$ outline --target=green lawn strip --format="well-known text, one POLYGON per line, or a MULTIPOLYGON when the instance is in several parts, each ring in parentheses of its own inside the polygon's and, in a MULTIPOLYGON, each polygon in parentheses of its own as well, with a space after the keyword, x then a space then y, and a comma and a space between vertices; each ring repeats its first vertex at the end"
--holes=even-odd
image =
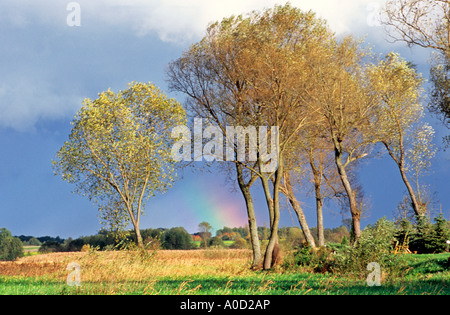
POLYGON ((59 295, 64 287, 65 283, 52 280, 42 277, 23 277, 1 276, 0 274, 0 295, 59 295))
POLYGON ((64 283, 41 278, 9 277, 0 277, 0 295, 50 295, 73 294, 88 295, 129 294, 133 295, 150 294, 175 295, 179 294, 190 295, 374 295, 393 295, 450 294, 449 284, 450 278, 449 274, 444 275, 438 274, 426 279, 416 279, 418 278, 388 280, 379 287, 369 287, 364 280, 355 279, 333 275, 313 274, 302 273, 298 274, 269 274, 257 273, 252 276, 218 277, 199 276, 188 279, 171 277, 138 282, 134 281, 119 283, 82 283, 80 287, 70 287, 64 283))

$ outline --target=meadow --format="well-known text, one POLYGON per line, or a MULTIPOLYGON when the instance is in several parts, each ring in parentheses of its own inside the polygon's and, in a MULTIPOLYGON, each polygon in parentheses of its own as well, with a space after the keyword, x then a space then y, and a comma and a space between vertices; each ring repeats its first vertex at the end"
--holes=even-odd
POLYGON ((450 254, 426 255, 405 255, 409 267, 401 276, 397 275, 382 274, 381 286, 369 287, 366 282, 367 275, 348 275, 325 273, 314 273, 305 269, 287 269, 279 266, 270 271, 255 271, 250 269, 251 255, 250 250, 209 249, 205 250, 175 251, 160 250, 151 252, 127 251, 95 251, 71 253, 56 253, 27 256, 14 262, 0 262, 0 294, 5 295, 193 295, 368 295, 376 294, 381 295, 450 295, 450 271, 449 264, 450 254), (66 281, 71 271, 66 269, 72 261, 80 265, 81 286, 69 286, 66 281))

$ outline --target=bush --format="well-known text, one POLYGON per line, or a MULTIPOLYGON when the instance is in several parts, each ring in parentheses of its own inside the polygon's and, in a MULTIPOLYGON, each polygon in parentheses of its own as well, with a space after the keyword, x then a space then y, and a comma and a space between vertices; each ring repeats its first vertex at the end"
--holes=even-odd
POLYGON ((209 247, 222 248, 225 246, 221 238, 216 236, 210 239, 209 238, 208 245, 209 247))
POLYGON ((431 234, 428 243, 428 249, 434 253, 434 252, 438 253, 445 252, 447 247, 446 241, 450 239, 450 232, 448 228, 448 222, 444 219, 442 213, 435 219, 435 223, 431 234))
POLYGON ((45 242, 39 249, 39 252, 44 253, 63 252, 67 251, 66 250, 65 247, 61 243, 54 241, 47 241, 49 242, 45 242))
POLYGON ((19 258, 24 256, 23 245, 20 239, 13 237, 9 231, 5 227, 0 230, 0 260, 9 261, 13 261, 19 258))
POLYGON ((85 245, 85 243, 83 239, 79 239, 71 240, 72 239, 68 240, 66 244, 64 244, 64 251, 73 252, 77 252, 82 250, 82 249, 85 245))
POLYGON ((309 269, 308 271, 318 272, 322 273, 333 272, 334 266, 333 251, 329 248, 325 247, 321 247, 313 249, 307 245, 303 245, 305 246, 296 249, 291 256, 285 257, 284 262, 284 268, 290 268, 300 266, 309 269))
POLYGON ((413 227, 412 225, 402 224, 400 232, 398 234, 398 241, 402 242, 406 233, 408 233, 409 245, 409 249, 420 254, 437 253, 444 252, 446 249, 446 242, 450 237, 450 231, 448 227, 448 223, 441 214, 435 220, 435 224, 431 224, 426 217, 417 218, 417 225, 413 227))
POLYGON ((82 252, 90 252, 91 250, 91 246, 88 244, 86 244, 82 246, 80 250, 82 252))
POLYGON ((305 246, 296 251, 288 264, 307 267, 316 272, 335 272, 363 274, 367 273, 367 265, 372 262, 378 263, 382 266, 383 270, 391 272, 395 269, 401 270, 402 266, 399 257, 392 254, 394 236, 396 229, 394 223, 382 218, 376 224, 367 226, 358 240, 352 245, 348 245, 346 238, 340 243, 331 243, 326 247, 315 249, 305 246))
POLYGON ((385 272, 398 272, 403 270, 404 262, 401 258, 401 255, 395 255, 392 253, 395 242, 396 228, 394 223, 383 218, 365 228, 360 237, 353 246, 345 246, 338 250, 335 256, 335 269, 344 272, 367 274, 367 265, 372 262, 380 264, 385 272))
POLYGON ((186 249, 190 249, 194 248, 194 246, 191 235, 182 227, 175 227, 163 233, 161 240, 162 240, 162 247, 165 249, 180 249, 178 250, 186 249))
POLYGON ((237 236, 239 237, 236 237, 235 241, 230 247, 230 248, 235 249, 243 249, 248 248, 248 246, 247 242, 244 238, 237 236))

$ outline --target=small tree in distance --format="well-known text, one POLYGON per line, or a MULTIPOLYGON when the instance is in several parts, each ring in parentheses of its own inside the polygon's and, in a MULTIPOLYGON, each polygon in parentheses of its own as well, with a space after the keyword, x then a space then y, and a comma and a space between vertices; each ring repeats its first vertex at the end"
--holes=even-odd
POLYGON ((204 221, 200 223, 198 227, 199 227, 200 235, 204 244, 205 248, 207 245, 207 241, 208 239, 211 235, 212 226, 207 222, 204 221))
POLYGON ((194 248, 194 247, 191 235, 182 227, 175 227, 163 233, 162 238, 162 245, 164 249, 173 250, 185 250, 194 248))

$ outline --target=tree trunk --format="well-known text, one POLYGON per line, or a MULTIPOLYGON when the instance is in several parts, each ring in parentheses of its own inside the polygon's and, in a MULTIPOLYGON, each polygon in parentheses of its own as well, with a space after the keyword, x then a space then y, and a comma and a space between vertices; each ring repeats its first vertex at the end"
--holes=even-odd
POLYGON ((144 247, 142 237, 140 232, 139 223, 139 219, 140 209, 138 209, 137 217, 136 219, 133 213, 132 205, 129 204, 127 200, 125 200, 125 204, 127 208, 127 210, 129 214, 134 228, 137 247, 144 250, 144 247))
POLYGON ((140 231, 139 226, 134 226, 136 238, 136 242, 139 249, 144 249, 144 246, 142 237, 140 231))
POLYGON ((319 246, 323 247, 324 245, 325 247, 324 229, 323 222, 323 200, 321 197, 320 191, 320 187, 318 188, 318 192, 316 187, 316 202, 317 220, 318 238, 319 246))
MULTIPOLYGON (((404 153, 404 149, 402 143, 400 146, 400 155, 399 160, 389 146, 389 143, 383 142, 389 154, 398 166, 402 179, 406 187, 411 200, 411 203, 416 216, 424 216, 425 214, 424 210, 418 201, 415 193, 406 175, 406 172, 404 167, 405 163, 404 153)), ((403 143, 402 137, 399 142, 403 143)))
POLYGON ((274 202, 272 197, 271 194, 269 186, 269 179, 263 175, 264 176, 260 176, 260 178, 262 183, 263 189, 265 196, 267 206, 269 211, 270 227, 272 227, 274 219, 274 202))
POLYGON ((272 227, 271 228, 271 232, 268 245, 267 246, 264 259, 264 263, 263 266, 264 270, 268 270, 272 268, 275 262, 274 251, 278 246, 278 236, 279 214, 279 207, 275 206, 274 209, 274 223, 272 227))
POLYGON ((323 172, 317 169, 316 165, 314 164, 314 160, 312 154, 310 154, 310 164, 313 175, 315 191, 316 202, 317 224, 317 229, 319 246, 324 246, 325 244, 324 236, 323 215, 323 198, 321 190, 323 172))
POLYGON ((361 214, 357 206, 356 195, 352 188, 347 174, 346 169, 342 162, 342 150, 339 149, 339 147, 335 147, 335 160, 340 177, 348 197, 353 226, 355 241, 359 238, 361 234, 360 218, 361 214))
POLYGON ((406 173, 403 166, 399 167, 399 168, 401 175, 403 181, 405 185, 410 196, 412 206, 415 213, 417 217, 425 216, 425 212, 426 212, 422 205, 420 204, 412 187, 407 178, 406 173))
POLYGON ((255 268, 261 265, 262 259, 260 245, 257 228, 257 224, 255 214, 253 201, 250 190, 250 185, 245 183, 242 170, 242 165, 237 163, 236 166, 238 178, 238 183, 242 193, 245 200, 247 210, 251 245, 252 245, 253 257, 252 267, 255 268))
POLYGON ((275 181, 273 187, 273 213, 274 217, 273 219, 273 223, 271 227, 271 233, 268 245, 265 254, 263 268, 266 270, 271 269, 276 261, 274 259, 275 249, 278 248, 278 227, 280 218, 280 214, 279 203, 280 205, 279 197, 279 193, 281 181, 284 173, 284 162, 280 153, 279 160, 279 164, 278 169, 275 173, 275 181))
POLYGON ((290 180, 290 176, 288 172, 285 172, 284 177, 284 181, 285 185, 282 188, 282 190, 288 199, 292 207, 296 213, 298 220, 306 241, 311 248, 315 248, 316 246, 314 238, 312 235, 305 216, 300 204, 295 196, 290 180))

